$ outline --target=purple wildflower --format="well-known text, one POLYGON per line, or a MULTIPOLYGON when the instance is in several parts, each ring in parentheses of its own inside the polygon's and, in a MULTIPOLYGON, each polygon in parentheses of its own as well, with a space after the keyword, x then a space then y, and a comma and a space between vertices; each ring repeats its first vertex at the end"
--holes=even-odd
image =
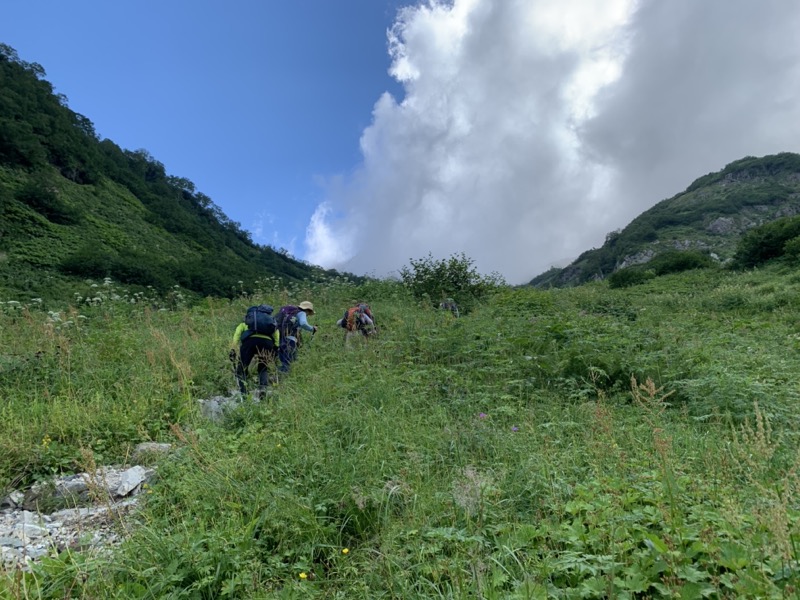
POLYGON ((512 426, 511 430, 512 432, 516 432, 520 429, 516 426, 512 426))
POLYGON ((484 419, 487 417, 487 414, 482 412, 478 415, 479 418, 484 419))

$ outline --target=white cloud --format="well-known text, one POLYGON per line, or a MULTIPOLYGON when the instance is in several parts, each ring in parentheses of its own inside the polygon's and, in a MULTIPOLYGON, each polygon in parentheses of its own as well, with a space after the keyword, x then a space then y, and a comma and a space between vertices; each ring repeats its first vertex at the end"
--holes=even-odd
POLYGON ((405 98, 399 103, 387 93, 375 103, 372 123, 361 135, 362 163, 353 175, 331 186, 307 229, 308 260, 357 272, 387 273, 431 251, 436 257, 464 251, 483 272, 498 270, 514 283, 524 282, 553 264, 601 243, 606 232, 621 226, 654 203, 683 189, 696 177, 743 156, 798 149, 800 128, 798 109, 800 46, 793 42, 800 21, 800 5, 794 0, 669 0, 608 0, 456 0, 403 8, 390 35, 391 73, 404 85, 405 98))
POLYGON ((326 265, 331 264, 340 264, 349 257, 344 245, 348 239, 344 236, 336 237, 326 221, 330 214, 330 204, 322 203, 317 208, 312 216, 306 232, 307 243, 310 255, 314 257, 314 264, 326 265))

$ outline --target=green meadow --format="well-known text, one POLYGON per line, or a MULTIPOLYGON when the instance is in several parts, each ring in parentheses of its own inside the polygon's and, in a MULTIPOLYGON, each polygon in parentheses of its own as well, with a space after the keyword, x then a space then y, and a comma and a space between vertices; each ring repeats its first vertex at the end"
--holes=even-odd
POLYGON ((99 464, 125 464, 135 444, 149 440, 172 443, 175 451, 157 461, 158 475, 134 512, 115 523, 126 542, 109 553, 62 552, 26 571, 0 572, 0 598, 333 598, 790 598, 799 596, 800 420, 800 275, 783 265, 749 271, 701 269, 653 278, 639 285, 611 290, 605 281, 568 289, 498 288, 459 319, 419 301, 400 282, 370 281, 357 286, 340 279, 285 288, 274 280, 260 283, 255 294, 184 304, 179 288, 167 295, 129 292, 109 280, 86 284, 86 291, 65 308, 34 301, 0 305, 0 491, 23 488, 56 474, 80 472, 99 464), (306 341, 290 374, 261 402, 247 400, 218 423, 202 418, 197 399, 228 393, 235 384, 227 354, 232 333, 248 305, 295 303, 311 299, 319 332, 306 341), (335 322, 354 299, 368 301, 381 332, 367 343, 346 347, 335 322))

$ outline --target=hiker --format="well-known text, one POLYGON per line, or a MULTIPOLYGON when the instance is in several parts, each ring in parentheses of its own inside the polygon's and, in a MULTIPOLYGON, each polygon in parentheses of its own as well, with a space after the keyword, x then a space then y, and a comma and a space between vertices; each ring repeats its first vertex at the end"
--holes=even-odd
POLYGON ((443 310, 449 310, 457 319, 459 316, 459 309, 456 303, 453 298, 448 297, 440 303, 439 308, 443 310))
POLYGON ((337 321, 337 325, 345 329, 345 342, 355 335, 360 334, 366 338, 377 331, 375 325, 375 319, 370 307, 367 303, 360 302, 344 311, 343 318, 337 321))
POLYGON ((269 385, 269 365, 275 362, 276 354, 280 344, 280 333, 272 315, 274 308, 268 305, 251 306, 246 313, 244 321, 238 325, 234 333, 229 358, 235 365, 235 373, 239 389, 242 394, 246 393, 246 380, 250 363, 255 356, 257 362, 258 384, 259 394, 265 391, 269 385), (237 356, 237 346, 239 351, 237 356))
POLYGON ((298 348, 302 345, 301 331, 309 331, 315 334, 318 328, 309 324, 307 318, 314 315, 314 308, 312 303, 308 301, 302 301, 297 306, 289 305, 280 308, 276 321, 281 335, 278 357, 281 364, 279 370, 284 373, 288 373, 290 363, 295 360, 298 348))

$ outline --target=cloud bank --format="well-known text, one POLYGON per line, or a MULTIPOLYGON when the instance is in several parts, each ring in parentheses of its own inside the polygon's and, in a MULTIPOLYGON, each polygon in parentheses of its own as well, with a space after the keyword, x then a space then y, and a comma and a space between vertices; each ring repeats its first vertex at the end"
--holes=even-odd
POLYGON ((695 178, 744 156, 800 150, 800 43, 800 4, 793 0, 605 0, 455 0, 451 2, 434 1, 402 9, 388 37, 392 76, 402 83, 406 95, 400 101, 385 93, 374 105, 372 123, 361 136, 362 163, 352 173, 332 180, 307 230, 308 261, 360 273, 387 274, 430 251, 437 258, 464 251, 482 272, 499 271, 512 283, 523 283, 555 264, 563 264, 581 252, 601 244, 607 232, 621 227, 653 204, 684 189, 695 178))

